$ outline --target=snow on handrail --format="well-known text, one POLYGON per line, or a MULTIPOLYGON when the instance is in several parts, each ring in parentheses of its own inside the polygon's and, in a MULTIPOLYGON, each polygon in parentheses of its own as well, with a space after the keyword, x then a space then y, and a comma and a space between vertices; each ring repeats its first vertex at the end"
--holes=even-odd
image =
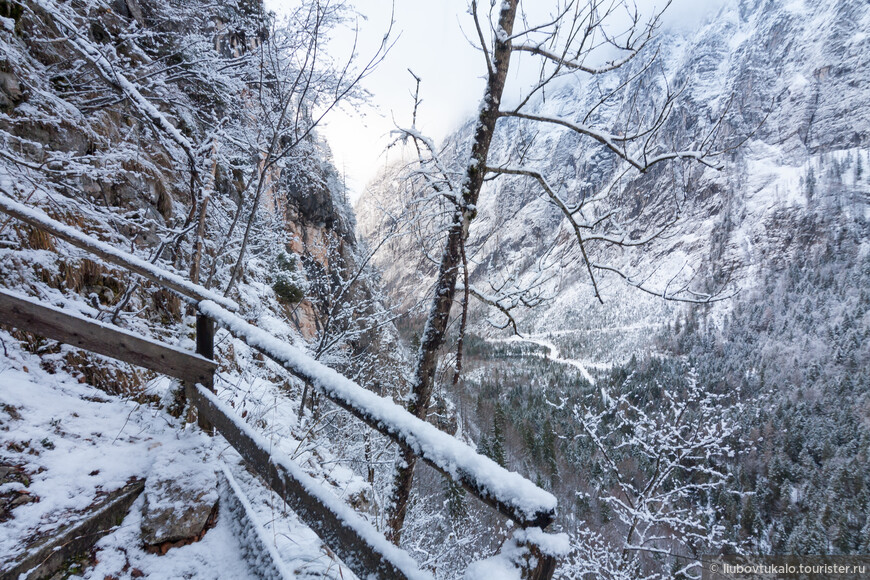
POLYGON ((76 230, 51 218, 43 212, 17 202, 5 195, 0 195, 0 211, 32 226, 45 231, 71 244, 94 254, 106 261, 125 268, 191 299, 198 301, 207 300, 214 302, 231 311, 238 311, 239 307, 237 303, 200 285, 193 283, 179 275, 159 267, 138 257, 76 230))
POLYGON ((457 439, 409 413, 391 400, 374 394, 314 359, 299 349, 254 326, 210 301, 202 301, 198 306, 200 312, 226 328, 230 333, 271 358, 298 376, 308 381, 330 400, 343 407, 372 427, 411 449, 417 455, 461 484, 478 497, 524 527, 531 526, 546 527, 552 520, 557 503, 556 498, 517 473, 509 471, 457 439))
POLYGON ((299 467, 291 458, 271 444, 269 440, 256 431, 213 393, 200 385, 187 384, 187 395, 200 412, 204 413, 249 465, 286 501, 288 506, 361 578, 416 580, 433 580, 430 573, 420 569, 414 559, 405 551, 389 542, 375 527, 337 496, 332 493, 299 467))

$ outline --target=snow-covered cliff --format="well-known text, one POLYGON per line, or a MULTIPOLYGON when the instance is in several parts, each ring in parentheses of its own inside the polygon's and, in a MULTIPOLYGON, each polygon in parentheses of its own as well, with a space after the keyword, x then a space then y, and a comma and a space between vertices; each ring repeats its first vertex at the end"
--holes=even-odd
MULTIPOLYGON (((721 122, 717 138, 722 147, 740 146, 718 158, 722 169, 677 163, 671 168, 637 176, 623 186, 622 205, 634 206, 640 218, 632 227, 649 231, 675 208, 680 217, 667 234, 638 251, 609 249, 591 244, 592 260, 614 264, 661 291, 676 274, 702 289, 725 287, 725 294, 752 287, 761 270, 781 267, 794 252, 808 252, 819 239, 806 229, 807 216, 822 212, 838 223, 866 218, 870 145, 870 84, 864 63, 870 55, 870 8, 864 1, 773 1, 728 3, 696 30, 664 30, 646 54, 610 77, 562 80, 530 105, 532 112, 580 122, 607 89, 638 73, 648 82, 644 97, 662 100, 666 86, 683 89, 662 132, 677 148, 690 146, 721 122), (655 53, 657 64, 643 72, 655 53)), ((560 210, 529 180, 501 177, 484 190, 472 230, 472 282, 532 281, 545 251, 564 250, 553 278, 541 287, 546 303, 517 315, 524 330, 532 333, 662 322, 672 318, 673 306, 628 287, 616 275, 599 274, 604 304, 597 304, 582 260, 560 210)), ((528 156, 562 191, 597 192, 613 175, 615 163, 604 147, 567 130, 550 126, 537 129, 528 156)), ((389 242, 378 258, 393 296, 409 305, 433 273, 433 266, 420 256, 418 238, 410 236, 389 242), (406 255, 419 267, 411 270, 405 266, 406 255)), ((357 207, 362 235, 376 238, 384 207, 396 207, 399 196, 395 175, 387 175, 371 186, 357 207)), ((502 119, 490 163, 508 160, 529 134, 515 119, 502 119)), ((593 117, 617 128, 624 122, 625 101, 615 101, 596 111, 593 117)), ((461 159, 467 126, 451 137, 461 159)))

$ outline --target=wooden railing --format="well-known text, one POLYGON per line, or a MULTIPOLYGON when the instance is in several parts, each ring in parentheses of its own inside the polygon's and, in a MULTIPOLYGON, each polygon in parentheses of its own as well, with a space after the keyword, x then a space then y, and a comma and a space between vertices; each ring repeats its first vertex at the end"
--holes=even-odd
POLYGON ((213 361, 198 355, 145 338, 112 325, 102 323, 49 305, 37 303, 20 294, 0 289, 0 323, 33 333, 77 347, 177 378, 189 384, 201 384, 211 389, 217 364, 213 361))
MULTIPOLYGON (((288 458, 270 450, 271 446, 211 392, 214 373, 214 330, 216 321, 234 335, 318 389, 324 396, 442 472, 519 526, 519 530, 545 528, 553 521, 556 499, 516 473, 507 471, 454 438, 410 414, 390 400, 371 393, 292 346, 278 340, 232 313, 239 309, 235 302, 66 226, 41 213, 0 195, 0 211, 173 291, 197 306, 197 354, 164 345, 103 323, 35 302, 14 292, 0 291, 0 324, 9 325, 181 379, 190 402, 197 410, 201 427, 219 432, 256 471, 359 577, 394 579, 431 577, 420 569, 408 554, 389 543, 372 525, 325 489, 288 458)), ((549 543, 528 540, 536 534, 521 533, 524 554, 523 577, 532 580, 551 579, 556 566, 556 557, 542 546, 549 543)))

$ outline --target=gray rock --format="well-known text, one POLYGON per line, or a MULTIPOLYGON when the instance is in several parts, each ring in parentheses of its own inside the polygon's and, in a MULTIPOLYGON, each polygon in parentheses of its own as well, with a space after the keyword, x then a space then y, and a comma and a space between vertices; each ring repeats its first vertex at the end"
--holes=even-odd
POLYGON ((155 469, 146 484, 141 531, 142 540, 146 546, 158 546, 163 544, 199 540, 218 503, 217 478, 213 468, 195 457, 180 455, 171 462, 158 460, 154 467, 170 466, 170 469, 155 469))
POLYGON ((136 22, 142 26, 146 26, 146 21, 143 12, 142 8, 138 0, 126 0, 125 4, 127 9, 132 17, 136 22))
POLYGON ((0 109, 8 111, 12 109, 16 105, 23 100, 24 96, 18 78, 13 74, 9 72, 0 71, 0 109))
POLYGON ((0 88, 11 100, 16 102, 21 100, 23 93, 18 78, 12 73, 0 71, 0 88))

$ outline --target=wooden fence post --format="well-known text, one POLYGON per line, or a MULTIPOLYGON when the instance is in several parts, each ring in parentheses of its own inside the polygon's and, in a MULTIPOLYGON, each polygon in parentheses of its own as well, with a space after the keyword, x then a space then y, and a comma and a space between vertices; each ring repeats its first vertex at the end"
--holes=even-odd
MULTIPOLYGON (((214 321, 198 311, 196 321, 196 353, 210 360, 214 360, 214 342, 215 328, 214 321)), ((210 435, 214 435, 214 425, 199 413, 198 416, 198 425, 202 430, 210 435)), ((214 384, 203 385, 214 393, 214 384)))
MULTIPOLYGON (((211 360, 214 360, 214 346, 215 326, 214 321, 201 313, 197 313, 196 326, 196 353, 211 360)), ((207 385, 210 387, 213 385, 207 385)))
POLYGON ((530 553, 530 557, 523 569, 522 576, 522 580, 551 580, 554 574, 557 565, 557 561, 555 557, 544 553, 536 544, 528 543, 527 547, 530 553))

